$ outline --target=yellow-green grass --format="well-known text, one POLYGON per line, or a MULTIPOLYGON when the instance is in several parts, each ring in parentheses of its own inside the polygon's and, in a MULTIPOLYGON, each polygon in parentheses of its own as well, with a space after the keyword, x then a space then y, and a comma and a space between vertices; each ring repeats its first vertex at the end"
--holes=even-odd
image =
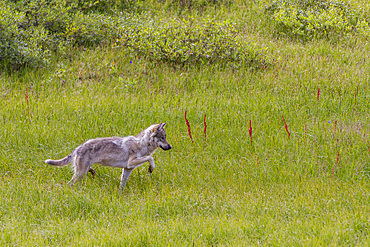
MULTIPOLYGON (((273 66, 264 70, 233 69, 207 65, 184 68, 156 62, 128 53, 125 49, 108 47, 73 51, 70 60, 54 60, 49 69, 29 70, 1 75, 0 114, 0 245, 7 245, 156 246, 247 245, 368 245, 370 221, 369 201, 370 89, 370 51, 367 39, 360 37, 348 37, 341 40, 316 40, 304 43, 268 33, 271 27, 257 19, 262 16, 255 4, 241 6, 239 12, 220 11, 219 17, 244 18, 251 21, 251 27, 244 29, 245 38, 252 40, 262 47, 268 47, 266 54, 275 59, 273 66), (62 158, 87 139, 110 136, 122 136, 135 134, 152 124, 167 121, 167 139, 174 148, 168 152, 158 150, 154 156, 156 168, 151 177, 147 172, 148 163, 133 172, 125 190, 120 193, 118 189, 121 170, 94 165, 98 175, 94 180, 88 174, 82 182, 71 188, 67 184, 73 174, 70 168, 54 168, 42 162, 49 158, 62 158), (194 143, 189 138, 184 117, 185 110, 191 126, 194 143), (206 113, 207 135, 205 140, 203 121, 206 113), (249 134, 249 119, 252 124, 252 145, 249 134), (291 135, 285 131, 282 115, 291 135), (319 101, 316 93, 320 87, 319 101)), ((244 26, 239 18, 239 28, 244 26)))

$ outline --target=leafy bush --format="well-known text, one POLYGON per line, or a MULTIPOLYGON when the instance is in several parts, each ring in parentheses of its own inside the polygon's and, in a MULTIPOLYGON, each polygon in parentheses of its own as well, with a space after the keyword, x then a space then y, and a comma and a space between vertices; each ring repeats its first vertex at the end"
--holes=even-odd
POLYGON ((16 10, 2 1, 0 1, 0 59, 4 65, 10 65, 16 69, 25 64, 30 64, 31 66, 35 66, 47 63, 50 53, 45 47, 45 43, 47 40, 47 31, 41 26, 30 26, 23 29, 22 25, 27 22, 27 18, 25 14, 16 10))
POLYGON ((86 46, 90 46, 98 44, 111 42, 115 42, 119 35, 122 31, 124 17, 119 18, 117 17, 100 14, 83 14, 79 13, 81 14, 76 15, 74 19, 71 23, 68 23, 63 34, 63 35, 69 42, 69 43, 86 46))
POLYGON ((167 8, 172 8, 177 9, 181 11, 188 10, 196 10, 201 11, 205 8, 211 6, 215 7, 224 5, 230 5, 234 2, 231 0, 168 0, 167 3, 167 8))
POLYGON ((87 9, 82 6, 78 6, 77 2, 66 2, 66 0, 55 0, 51 1, 43 0, 36 0, 8 2, 4 0, 0 0, 0 57, 2 61, 2 65, 8 65, 16 69, 26 65, 33 67, 42 66, 46 65, 52 53, 57 52, 59 56, 67 53, 68 48, 75 44, 88 46, 98 44, 104 40, 111 40, 112 36, 119 37, 113 34, 117 29, 117 25, 111 17, 100 14, 86 14, 81 11, 87 9))
POLYGON ((304 37, 314 36, 316 37, 327 36, 333 34, 340 34, 358 31, 361 35, 369 36, 369 24, 365 19, 361 19, 359 14, 356 8, 345 1, 315 0, 276 0, 265 7, 266 11, 272 14, 272 18, 283 31, 304 37))
POLYGON ((228 63, 237 66, 242 64, 257 65, 267 65, 261 54, 262 52, 253 45, 236 38, 237 32, 234 26, 230 21, 218 22, 209 18, 205 19, 203 23, 196 24, 192 18, 189 19, 164 21, 160 20, 143 21, 143 16, 130 19, 131 23, 127 25, 120 40, 122 45, 129 47, 133 50, 154 60, 160 60, 178 64, 207 63, 228 63))
POLYGON ((52 54, 62 55, 67 54, 72 46, 92 46, 104 43, 114 43, 118 41, 121 45, 149 58, 178 64, 203 63, 227 63, 237 66, 244 64, 256 66, 267 65, 261 55, 261 51, 250 44, 236 38, 237 33, 231 21, 217 22, 208 18, 203 23, 198 24, 191 18, 187 20, 178 20, 174 19, 166 21, 154 18, 149 13, 133 14, 122 12, 112 15, 90 12, 86 9, 94 9, 99 2, 82 4, 77 0, 70 1, 62 0, 24 0, 12 2, 0 0, 0 48, 2 64, 9 65, 13 68, 19 68, 26 65, 34 67, 47 65, 52 54))

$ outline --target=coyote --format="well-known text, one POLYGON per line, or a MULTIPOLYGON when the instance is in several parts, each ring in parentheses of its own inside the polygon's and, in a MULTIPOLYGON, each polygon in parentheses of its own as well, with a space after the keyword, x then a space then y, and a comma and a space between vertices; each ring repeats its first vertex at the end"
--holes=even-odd
POLYGON ((45 163, 55 166, 64 166, 72 162, 72 165, 74 169, 74 175, 68 184, 71 185, 80 180, 90 171, 94 176, 96 173, 91 167, 94 163, 99 163, 104 166, 123 168, 120 185, 119 188, 121 189, 126 186, 126 184, 132 171, 146 162, 149 162, 149 167, 148 171, 152 173, 155 167, 154 161, 152 155, 159 146, 164 150, 168 150, 171 149, 171 145, 166 141, 166 133, 164 128, 166 123, 152 125, 136 136, 118 137, 112 137, 93 139, 87 141, 75 149, 71 154, 60 160, 45 160, 45 163))

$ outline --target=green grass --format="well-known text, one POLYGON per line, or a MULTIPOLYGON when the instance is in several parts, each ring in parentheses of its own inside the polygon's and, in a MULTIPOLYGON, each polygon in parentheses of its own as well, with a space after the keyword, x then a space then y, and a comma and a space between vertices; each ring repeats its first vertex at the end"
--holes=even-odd
POLYGON ((223 68, 217 65, 182 67, 153 62, 119 48, 103 47, 87 50, 75 50, 68 60, 53 60, 50 68, 18 71, 11 74, 2 73, 0 80, 0 244, 4 245, 151 246, 204 246, 219 245, 224 246, 267 245, 280 246, 303 245, 370 245, 369 175, 370 115, 370 46, 365 38, 357 36, 333 40, 321 39, 304 42, 277 35, 261 13, 259 5, 236 3, 229 8, 209 9, 203 15, 217 11, 217 18, 235 18, 246 39, 267 48, 266 54, 276 60, 271 68, 258 70, 223 68), (122 136, 135 134, 152 124, 167 121, 167 139, 174 148, 168 152, 158 150, 154 156, 156 168, 151 177, 147 173, 148 163, 133 172, 126 188, 121 194, 118 189, 121 170, 94 165, 98 175, 94 180, 89 175, 73 188, 66 186, 72 175, 71 169, 47 166, 43 161, 49 158, 62 158, 87 139, 110 136, 122 136), (185 109, 191 126, 194 143, 189 138, 184 117, 185 109), (203 140, 203 114, 207 114, 207 140, 203 140), (252 120, 252 146, 249 137, 249 120, 252 120), (289 138, 284 127, 283 114, 291 134, 289 138), (29 104, 29 115, 25 96, 27 89, 29 104), (316 95, 319 87, 320 91, 319 102, 316 95))

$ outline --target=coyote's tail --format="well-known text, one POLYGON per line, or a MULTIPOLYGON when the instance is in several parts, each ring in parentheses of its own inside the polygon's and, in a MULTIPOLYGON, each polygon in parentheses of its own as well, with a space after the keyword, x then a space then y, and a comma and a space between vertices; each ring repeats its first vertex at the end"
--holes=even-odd
POLYGON ((73 155, 74 154, 71 154, 67 156, 62 159, 58 160, 53 160, 49 159, 45 160, 45 163, 50 164, 48 165, 59 166, 64 166, 70 163, 71 163, 73 155))

